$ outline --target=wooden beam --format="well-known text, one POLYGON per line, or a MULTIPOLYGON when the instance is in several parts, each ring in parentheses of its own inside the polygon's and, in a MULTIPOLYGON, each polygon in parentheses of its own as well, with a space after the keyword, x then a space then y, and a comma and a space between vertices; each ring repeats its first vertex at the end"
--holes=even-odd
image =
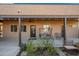
POLYGON ((18 18, 19 24, 18 30, 20 31, 18 33, 19 37, 19 46, 21 47, 22 44, 21 39, 21 18, 18 18))
POLYGON ((79 17, 78 19, 78 30, 79 28, 79 17))

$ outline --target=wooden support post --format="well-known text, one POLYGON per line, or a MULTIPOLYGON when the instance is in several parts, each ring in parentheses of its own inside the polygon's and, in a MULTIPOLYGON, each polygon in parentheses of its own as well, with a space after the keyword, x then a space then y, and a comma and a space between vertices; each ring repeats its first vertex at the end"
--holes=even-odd
POLYGON ((79 36, 79 17, 78 20, 77 26, 78 25, 77 27, 78 31, 78 38, 79 36))
POLYGON ((22 44, 21 39, 21 18, 18 18, 19 24, 19 28, 18 26, 19 34, 18 32, 19 38, 19 46, 21 47, 22 44))
POLYGON ((78 30, 79 28, 79 17, 78 19, 78 30))
POLYGON ((64 46, 66 44, 66 40, 67 36, 66 35, 67 23, 67 18, 65 16, 64 23, 64 46))

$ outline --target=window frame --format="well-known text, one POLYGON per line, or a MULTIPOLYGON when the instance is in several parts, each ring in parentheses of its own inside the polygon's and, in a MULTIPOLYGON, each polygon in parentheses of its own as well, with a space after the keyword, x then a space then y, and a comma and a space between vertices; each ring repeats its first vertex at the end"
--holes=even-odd
POLYGON ((16 24, 12 24, 10 27, 10 31, 13 32, 17 32, 17 25, 16 24))
POLYGON ((4 23, 0 24, 0 37, 3 37, 3 24, 4 23))

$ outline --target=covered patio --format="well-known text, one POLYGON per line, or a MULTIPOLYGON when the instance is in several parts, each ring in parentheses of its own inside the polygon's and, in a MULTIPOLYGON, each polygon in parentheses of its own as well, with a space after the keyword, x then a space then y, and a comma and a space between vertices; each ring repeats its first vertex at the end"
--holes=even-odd
MULTIPOLYGON (((19 28, 18 26, 17 40, 16 38, 14 39, 10 39, 2 37, 4 38, 0 38, 0 55, 18 55, 16 54, 20 51, 20 47, 22 47, 22 38, 21 27, 23 18, 39 18, 37 19, 42 18, 63 18, 64 20, 63 33, 64 37, 63 35, 63 40, 56 40, 56 38, 54 38, 55 47, 56 45, 57 47, 60 43, 61 46, 67 45, 70 45, 72 43, 69 43, 73 41, 72 40, 74 40, 73 44, 75 42, 78 42, 79 40, 78 35, 77 38, 75 38, 69 37, 67 35, 68 31, 67 26, 67 18, 73 18, 77 19, 76 22, 77 20, 77 25, 78 25, 76 29, 77 29, 78 33, 79 31, 79 22, 78 17, 72 16, 71 17, 65 16, 61 17, 63 16, 0 16, 1 20, 1 23, 4 19, 5 18, 15 18, 15 21, 17 17, 18 24, 19 28), (70 38, 71 38, 72 38, 71 41, 70 38), (69 39, 69 42, 68 40, 69 39), (76 41, 76 40, 77 40, 78 41, 76 41)), ((71 31, 70 28, 69 30, 71 31)), ((2 34, 4 34, 3 32, 2 34)), ((9 36, 9 33, 8 34, 9 36)))
MULTIPOLYGON (((45 20, 47 20, 47 19, 51 21, 50 18, 53 20, 55 19, 55 21, 59 21, 60 19, 63 19, 63 27, 61 28, 61 30, 63 33, 60 33, 60 35, 57 32, 56 35, 54 34, 53 36, 51 35, 52 32, 50 31, 50 36, 52 36, 53 38, 56 39, 56 37, 55 36, 60 36, 63 35, 63 39, 65 40, 63 41, 64 44, 68 42, 70 42, 70 41, 67 41, 71 39, 71 42, 73 40, 75 41, 76 38, 76 41, 78 41, 78 32, 79 32, 79 20, 77 16, 1 16, 0 18, 2 19, 0 19, 2 23, 2 21, 5 21, 5 17, 7 20, 6 21, 13 20, 9 18, 15 18, 13 19, 14 21, 17 21, 18 22, 17 25, 18 25, 18 31, 16 37, 14 37, 15 39, 13 41, 17 41, 19 46, 20 45, 23 38, 22 37, 23 34, 21 33, 21 26, 23 24, 23 21, 25 18, 28 18, 29 19, 29 22, 33 22, 31 20, 33 20, 34 18, 37 18, 37 21, 40 20, 40 18, 43 18, 43 19, 46 18, 45 20), (73 23, 73 21, 72 20, 76 21, 75 23, 73 23), (71 33, 71 34, 68 34, 68 33, 71 33), (68 18, 70 18, 70 20, 68 18), (69 22, 70 24, 68 24, 69 22), (72 37, 74 35, 74 37, 72 37), (30 19, 30 18, 32 18, 30 19), (71 23, 72 22, 72 24, 71 23), (72 24, 74 24, 72 25, 72 24), (75 34, 75 33, 77 33, 75 34), (48 19, 49 18, 49 19, 48 19), (59 18, 59 19, 58 19, 59 18), (73 28, 72 27, 73 27, 73 28), (76 28, 75 28, 76 27, 76 28), (17 39, 17 40, 16 40, 17 39)), ((3 37, 3 34, 5 37, 4 32, 2 32, 0 33, 0 36, 2 36, 3 37, 3 39, 8 39, 8 37, 7 38, 3 37), (2 35, 1 34, 2 34, 2 35)), ((41 34, 41 31, 43 31, 43 28, 40 28, 38 29, 40 31, 39 33, 39 36, 41 34), (41 31, 39 29, 42 29, 41 31)), ((48 25, 50 23, 49 21, 47 22, 48 25)), ((6 34, 6 35, 9 35, 9 34, 6 34)), ((11 38, 9 38, 9 39, 13 38, 11 37, 11 38)), ((57 31, 55 30, 55 32, 57 31)), ((37 25, 39 25, 37 24, 37 25)), ((8 30, 6 29, 6 30, 8 30)), ((53 32, 54 33, 54 31, 53 32)), ((27 19, 26 20, 27 20, 27 19)), ((26 22, 26 21, 25 21, 26 22)), ((27 23, 26 23, 27 24, 27 23)), ((2 24, 3 25, 3 24, 2 24)), ((53 26, 53 25, 52 26, 53 26)), ((52 28, 51 28, 52 29, 52 28)), ((1 30, 2 30, 2 29, 1 30)))

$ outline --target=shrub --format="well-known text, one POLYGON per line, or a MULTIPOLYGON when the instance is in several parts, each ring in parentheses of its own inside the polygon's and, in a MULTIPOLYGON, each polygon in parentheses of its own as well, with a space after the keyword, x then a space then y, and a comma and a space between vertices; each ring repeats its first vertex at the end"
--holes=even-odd
MULTIPOLYGON (((53 46, 53 44, 52 44, 53 42, 49 42, 49 39, 46 39, 46 40, 45 39, 44 40, 42 39, 42 41, 36 40, 39 41, 39 42, 36 43, 34 43, 33 40, 28 40, 28 42, 24 45, 24 48, 22 49, 23 51, 27 52, 27 55, 29 55, 29 56, 34 56, 35 55, 36 56, 36 55, 47 55, 48 56, 48 55, 56 55, 56 50, 55 47, 53 46), (37 45, 37 47, 35 45, 37 45), (40 42, 40 43, 39 43, 40 42)), ((36 42, 36 41, 35 41, 36 42)))
POLYGON ((35 49, 34 43, 33 45, 32 41, 30 41, 26 44, 27 48, 26 51, 28 56, 29 55, 36 55, 35 53, 37 49, 36 47, 35 49))
POLYGON ((21 51, 26 51, 27 48, 26 44, 22 44, 21 51))
POLYGON ((44 51, 45 53, 43 54, 48 55, 55 55, 56 54, 56 50, 55 47, 53 47, 52 43, 54 42, 50 43, 49 40, 45 40, 43 43, 45 47, 44 51))

